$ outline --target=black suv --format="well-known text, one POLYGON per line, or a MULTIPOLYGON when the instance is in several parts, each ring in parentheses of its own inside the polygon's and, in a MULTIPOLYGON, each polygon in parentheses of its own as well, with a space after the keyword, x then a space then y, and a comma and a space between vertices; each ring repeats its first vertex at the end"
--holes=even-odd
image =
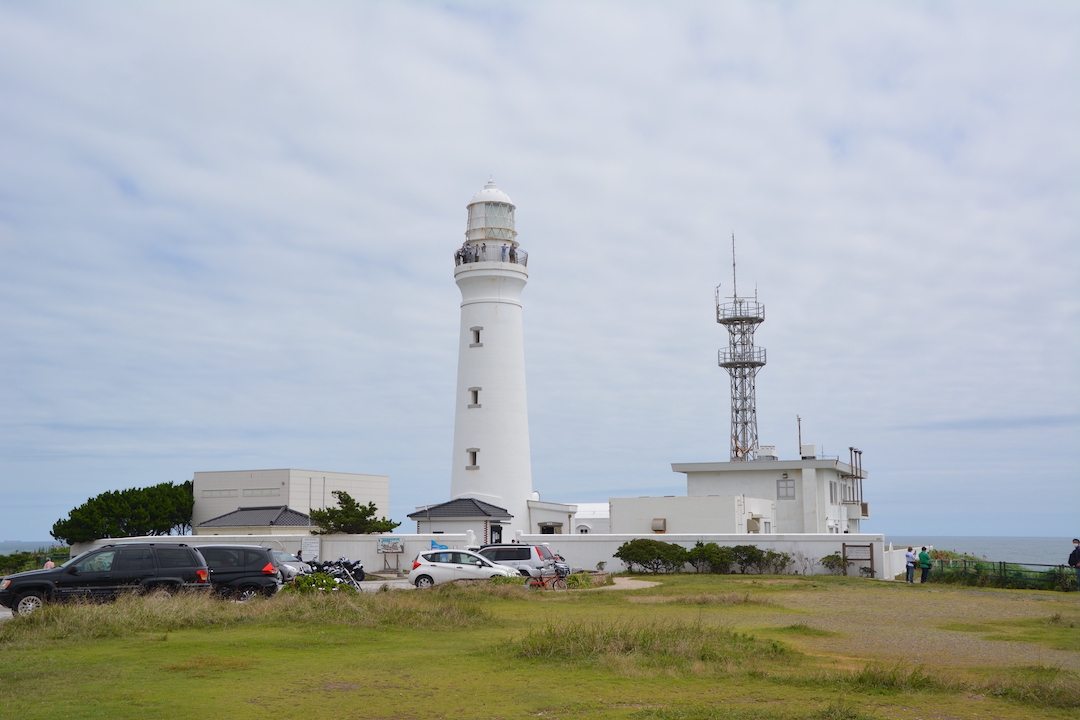
POLYGON ((243 601, 259 595, 273 595, 282 585, 284 576, 279 563, 274 557, 273 551, 267 548, 255 546, 215 545, 199 545, 198 549, 205 559, 210 570, 210 581, 218 592, 243 601))
POLYGON ((103 546, 84 553, 56 568, 23 572, 4 577, 0 582, 0 604, 18 614, 33 612, 47 602, 62 601, 74 598, 111 599, 122 593, 151 591, 157 589, 172 591, 184 589, 207 590, 211 587, 207 563, 197 550, 184 544, 131 543, 103 546))

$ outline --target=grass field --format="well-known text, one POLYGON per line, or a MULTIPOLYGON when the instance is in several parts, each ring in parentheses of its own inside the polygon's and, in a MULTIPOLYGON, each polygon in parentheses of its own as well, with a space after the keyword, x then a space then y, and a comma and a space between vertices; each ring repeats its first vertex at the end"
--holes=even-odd
POLYGON ((543 593, 512 586, 447 587, 356 596, 284 596, 242 604, 197 597, 143 597, 106 605, 57 606, 0 624, 0 716, 26 718, 369 718, 623 718, 669 720, 723 720, 921 718, 1080 718, 1080 595, 1060 593, 919 586, 842 578, 677 575, 661 577, 657 588, 543 593))

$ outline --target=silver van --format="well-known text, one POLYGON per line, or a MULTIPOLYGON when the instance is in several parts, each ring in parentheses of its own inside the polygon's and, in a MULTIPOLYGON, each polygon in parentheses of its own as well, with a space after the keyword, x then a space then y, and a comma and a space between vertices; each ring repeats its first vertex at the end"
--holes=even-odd
POLYGON ((515 567, 522 576, 529 577, 535 577, 554 574, 554 557, 550 550, 545 545, 515 544, 497 544, 483 547, 477 552, 483 557, 497 564, 515 567))

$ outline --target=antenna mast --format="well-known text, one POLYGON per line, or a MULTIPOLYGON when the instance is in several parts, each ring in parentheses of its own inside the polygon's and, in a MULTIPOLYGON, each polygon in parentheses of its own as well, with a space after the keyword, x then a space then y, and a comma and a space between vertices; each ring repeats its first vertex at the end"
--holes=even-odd
POLYGON ((735 237, 732 233, 732 260, 733 294, 726 298, 732 302, 722 303, 718 285, 716 292, 717 322, 725 326, 729 337, 729 347, 718 352, 718 363, 729 373, 731 386, 731 435, 730 460, 735 461, 752 461, 757 459, 758 445, 758 431, 756 413, 756 392, 755 381, 758 370, 766 364, 766 349, 754 347, 754 333, 758 325, 764 321, 764 305, 758 302, 756 288, 754 299, 741 297, 737 295, 736 272, 735 237))

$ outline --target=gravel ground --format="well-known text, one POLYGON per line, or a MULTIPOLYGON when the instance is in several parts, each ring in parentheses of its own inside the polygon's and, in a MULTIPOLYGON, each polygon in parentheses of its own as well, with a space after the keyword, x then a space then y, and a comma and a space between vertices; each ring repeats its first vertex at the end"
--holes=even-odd
POLYGON ((834 587, 824 591, 807 590, 778 594, 774 600, 787 608, 805 611, 813 615, 775 614, 769 619, 780 627, 802 622, 813 627, 841 633, 842 637, 828 638, 805 637, 798 639, 812 654, 815 650, 852 660, 852 666, 860 666, 868 659, 886 659, 930 666, 1009 666, 1043 664, 1080 670, 1080 653, 1058 650, 1032 643, 983 639, 982 634, 941 629, 940 625, 1007 620, 1047 618, 1057 612, 1080 619, 1080 595, 990 591, 891 584, 885 587, 849 588, 834 587))

